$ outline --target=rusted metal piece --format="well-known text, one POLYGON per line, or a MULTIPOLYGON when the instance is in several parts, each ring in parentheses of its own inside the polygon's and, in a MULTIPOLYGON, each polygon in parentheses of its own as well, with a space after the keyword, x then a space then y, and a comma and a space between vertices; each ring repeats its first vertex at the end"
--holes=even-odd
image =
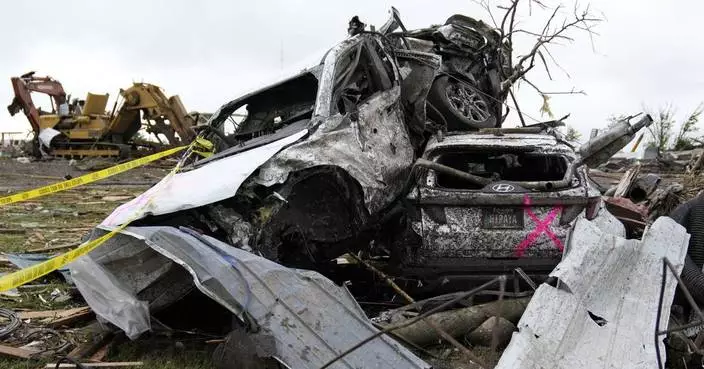
POLYGON ((34 106, 30 92, 37 92, 47 94, 51 99, 53 109, 58 110, 60 105, 66 103, 66 94, 60 82, 48 76, 44 77, 33 76, 35 72, 30 72, 18 77, 12 77, 11 82, 15 96, 7 108, 12 117, 21 110, 26 115, 34 131, 39 132, 41 127, 40 114, 39 110, 34 106))
POLYGON ((640 230, 642 231, 647 224, 648 214, 647 208, 634 204, 633 201, 628 198, 622 197, 605 197, 604 200, 605 201, 607 210, 626 225, 630 230, 640 230))

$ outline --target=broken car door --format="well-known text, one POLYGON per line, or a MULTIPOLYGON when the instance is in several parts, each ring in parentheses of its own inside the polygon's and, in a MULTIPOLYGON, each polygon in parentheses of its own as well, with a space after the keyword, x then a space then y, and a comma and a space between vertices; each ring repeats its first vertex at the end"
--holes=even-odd
POLYGON ((346 116, 354 132, 356 140, 355 151, 358 160, 366 161, 365 165, 372 170, 368 173, 374 177, 375 187, 384 191, 368 191, 367 204, 371 213, 378 211, 376 204, 387 203, 389 196, 394 196, 400 191, 413 159, 413 152, 407 129, 404 122, 400 101, 400 87, 395 61, 386 52, 375 38, 369 37, 357 45, 352 51, 341 57, 337 64, 335 76, 336 86, 333 93, 333 109, 346 116))

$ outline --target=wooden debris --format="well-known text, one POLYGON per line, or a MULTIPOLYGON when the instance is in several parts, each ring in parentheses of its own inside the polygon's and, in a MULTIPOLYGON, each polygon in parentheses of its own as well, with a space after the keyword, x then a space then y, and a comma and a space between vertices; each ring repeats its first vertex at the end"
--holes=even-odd
POLYGON ((101 198, 101 200, 111 202, 117 202, 121 201, 130 200, 134 198, 134 196, 128 195, 108 195, 110 196, 105 196, 101 198))
POLYGON ((40 253, 56 251, 62 250, 75 247, 81 244, 80 242, 75 242, 73 243, 60 245, 41 248, 37 248, 31 249, 24 251, 27 253, 40 253))
MULTIPOLYGON (((127 367, 144 366, 143 362, 102 362, 100 363, 81 363, 82 366, 89 367, 115 368, 120 367, 127 367)), ((58 365, 58 368, 75 368, 78 367, 74 364, 62 364, 64 363, 58 365)), ((56 368, 58 364, 54 363, 49 363, 51 364, 46 364, 45 368, 56 368)))
POLYGON ((0 355, 3 355, 17 358, 26 359, 30 359, 40 351, 34 350, 24 348, 20 348, 3 345, 0 344, 0 355))
POLYGON ((114 335, 113 331, 107 331, 102 328, 102 326, 96 321, 80 330, 85 333, 87 337, 87 341, 80 344, 70 352, 67 356, 77 359, 80 359, 88 357, 99 351, 104 345, 110 342, 114 335))
POLYGON ((619 182, 613 195, 613 197, 626 197, 629 192, 631 187, 637 178, 640 171, 640 165, 636 165, 628 170, 623 176, 620 182, 619 182))
POLYGON ((29 319, 43 319, 47 318, 62 319, 78 314, 84 314, 92 310, 88 307, 78 307, 78 308, 58 310, 36 311, 28 311, 20 312, 19 315, 20 319, 24 320, 29 319))
POLYGON ((113 341, 111 340, 110 340, 101 347, 93 354, 88 358, 88 361, 95 362, 100 362, 104 360, 107 356, 111 345, 113 341))
POLYGON ((497 347, 506 347, 511 339, 512 334, 517 328, 513 323, 504 318, 492 316, 483 323, 476 329, 467 336, 468 341, 474 345, 489 346, 492 344, 492 340, 495 335, 497 336, 497 347))
MULTIPOLYGON (((458 341, 442 327, 440 327, 436 322, 429 320, 422 321, 436 333, 436 340, 440 338, 451 344, 468 358, 482 368, 487 368, 487 365, 470 350, 458 341)), ((414 303, 415 300, 403 290, 390 278, 384 273, 356 255, 350 253, 349 255, 358 262, 363 264, 371 271, 381 277, 392 289, 409 303, 414 303)), ((401 338, 406 339, 406 336, 401 338)), ((395 332, 394 335, 398 335, 395 332)))
POLYGON ((69 326, 75 323, 89 319, 94 316, 94 312, 88 308, 84 311, 83 311, 52 321, 49 325, 49 327, 54 328, 65 326, 69 326))
POLYGON ((521 316, 530 299, 528 298, 521 299, 512 299, 501 302, 497 301, 465 308, 440 312, 430 315, 424 320, 419 321, 409 326, 396 330, 395 334, 410 342, 420 345, 426 345, 437 341, 439 337, 433 325, 437 326, 451 335, 455 337, 463 337, 477 328, 488 319, 493 316, 499 316, 516 323, 521 316))

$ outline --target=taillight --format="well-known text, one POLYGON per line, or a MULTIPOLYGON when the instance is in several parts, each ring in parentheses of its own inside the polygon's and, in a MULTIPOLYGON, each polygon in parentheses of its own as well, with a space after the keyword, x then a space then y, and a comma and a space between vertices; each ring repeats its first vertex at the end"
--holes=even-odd
POLYGON ((588 202, 585 211, 585 215, 586 219, 591 220, 592 220, 598 215, 599 207, 600 209, 601 198, 599 197, 593 197, 588 199, 588 202))

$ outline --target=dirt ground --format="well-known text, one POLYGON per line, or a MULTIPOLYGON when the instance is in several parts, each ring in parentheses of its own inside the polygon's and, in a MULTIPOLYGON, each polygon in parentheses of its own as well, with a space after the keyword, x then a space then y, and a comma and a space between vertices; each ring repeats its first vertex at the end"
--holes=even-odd
MULTIPOLYGON (((86 234, 116 207, 138 195, 155 183, 168 172, 174 161, 164 160, 92 184, 24 202, 3 206, 0 210, 0 253, 35 252, 53 254, 65 252, 78 245, 86 234)), ((23 164, 14 159, 0 158, 0 197, 60 181, 69 176, 74 178, 116 163, 97 160, 88 160, 73 162, 66 160, 41 161, 23 164)), ((125 342, 111 346, 105 361, 145 361, 145 368, 169 369, 176 368, 211 368, 210 354, 200 346, 191 346, 175 340, 152 341, 125 342)), ((31 283, 41 287, 19 290, 19 296, 0 295, 0 306, 18 311, 62 309, 85 305, 76 290, 56 274, 31 283), (56 290, 71 295, 73 299, 60 302, 52 297, 56 290)), ((55 362, 55 359, 39 360, 25 360, 0 357, 0 368, 15 369, 43 368, 46 362, 55 362)), ((0 262, 0 273, 16 270, 6 263, 0 262)))

